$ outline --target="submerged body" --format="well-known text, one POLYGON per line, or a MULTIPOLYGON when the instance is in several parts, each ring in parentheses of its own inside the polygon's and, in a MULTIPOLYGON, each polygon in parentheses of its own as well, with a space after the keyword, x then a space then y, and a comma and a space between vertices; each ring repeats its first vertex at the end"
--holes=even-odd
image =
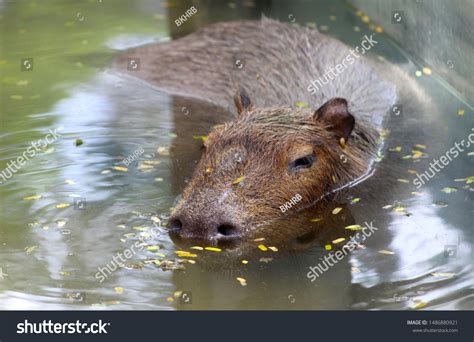
POLYGON ((384 117, 395 102, 395 87, 382 79, 367 61, 358 58, 342 72, 315 92, 308 88, 313 80, 322 78, 329 69, 347 57, 351 52, 349 47, 314 30, 293 26, 264 18, 260 21, 246 21, 217 24, 173 42, 137 48, 118 58, 115 65, 118 69, 139 77, 167 91, 203 99, 238 113, 235 120, 213 130, 204 143, 205 151, 170 221, 172 234, 178 238, 200 239, 214 245, 247 241, 264 235, 270 221, 287 217, 288 213, 279 208, 296 197, 295 210, 309 207, 333 193, 366 176, 370 171, 373 159, 379 147, 379 137, 384 117), (140 58, 140 68, 136 71, 127 70, 127 60, 140 58))

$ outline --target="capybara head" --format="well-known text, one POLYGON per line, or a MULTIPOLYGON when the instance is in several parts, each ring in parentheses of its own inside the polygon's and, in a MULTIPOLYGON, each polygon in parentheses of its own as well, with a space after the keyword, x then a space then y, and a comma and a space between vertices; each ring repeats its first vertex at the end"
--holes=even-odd
POLYGON ((245 90, 240 89, 234 99, 239 115, 237 119, 213 130, 204 142, 204 151, 191 180, 187 186, 180 201, 170 219, 170 234, 176 240, 201 240, 208 246, 236 246, 267 234, 262 229, 271 221, 313 204, 333 190, 346 184, 366 171, 368 162, 361 151, 369 149, 374 137, 360 132, 356 134, 362 137, 357 143, 357 148, 352 146, 351 135, 356 133, 354 116, 349 113, 347 101, 341 98, 333 98, 316 110, 286 107, 266 108, 255 108, 245 90))

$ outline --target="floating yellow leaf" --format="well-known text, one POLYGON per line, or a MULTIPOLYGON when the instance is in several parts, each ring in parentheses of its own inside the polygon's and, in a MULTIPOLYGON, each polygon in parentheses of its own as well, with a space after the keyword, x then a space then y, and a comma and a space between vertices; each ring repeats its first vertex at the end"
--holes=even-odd
POLYGON ((69 207, 71 205, 67 203, 59 203, 61 204, 57 204, 55 207, 60 209, 69 207))
POLYGON ((175 253, 180 257, 189 257, 193 258, 197 257, 197 255, 186 251, 176 251, 175 253))
POLYGON ((270 246, 267 248, 274 252, 277 252, 278 250, 278 248, 273 246, 270 246))
POLYGON ((446 277, 450 278, 456 275, 455 273, 440 273, 434 272, 436 273, 432 273, 430 274, 436 277, 446 277))
POLYGON ((158 245, 154 245, 150 246, 147 246, 146 249, 147 251, 154 252, 158 251, 159 247, 158 245))
POLYGON ((362 199, 360 198, 355 198, 351 200, 351 203, 355 204, 356 203, 357 203, 362 199))
POLYGON ((449 194, 453 192, 459 191, 456 189, 458 188, 452 187, 446 187, 441 190, 441 191, 446 193, 449 194))
POLYGON ((332 246, 330 244, 326 244, 325 246, 325 250, 329 251, 332 250, 332 246))
POLYGON ((27 201, 31 200, 36 200, 42 198, 42 196, 40 195, 34 195, 32 196, 25 197, 22 199, 27 201))
POLYGON ((73 185, 77 183, 73 180, 67 179, 65 181, 66 184, 73 185))
POLYGON ((459 117, 460 116, 464 116, 465 112, 465 110, 463 109, 459 109, 458 112, 459 117))
POLYGON ((263 238, 257 238, 252 241, 259 242, 263 241, 266 239, 262 237, 263 238))
POLYGON ((397 179, 397 181, 403 183, 407 183, 405 184, 409 183, 409 180, 403 179, 397 179))
POLYGON ((119 166, 115 166, 112 168, 118 171, 125 172, 129 171, 128 170, 128 168, 119 166))
POLYGON ((210 251, 216 252, 220 252, 223 251, 219 248, 213 247, 205 247, 205 250, 210 251))
POLYGON ((161 161, 159 160, 144 160, 143 163, 149 165, 157 165, 161 163, 161 161))
POLYGON ((309 107, 309 104, 305 102, 301 101, 298 101, 295 103, 296 107, 301 108, 305 108, 309 107))
POLYGON ((423 69, 422 67, 422 72, 427 75, 431 75, 432 74, 432 70, 430 68, 426 67, 424 67, 423 69))
POLYGON ((351 272, 356 273, 360 273, 360 269, 354 266, 351 267, 351 272))
POLYGON ((193 139, 198 140, 202 140, 203 142, 207 140, 208 137, 207 136, 199 135, 197 136, 193 136, 193 139))
POLYGON ((401 146, 397 146, 393 148, 388 149, 390 150, 389 151, 395 152, 399 152, 403 149, 402 148, 401 146))
POLYGON ((198 250, 202 250, 205 248, 198 246, 193 246, 191 247, 189 248, 191 249, 198 250))
POLYGON ((390 255, 396 254, 394 252, 387 250, 381 250, 377 251, 381 254, 390 255))
POLYGON ((248 264, 248 261, 246 260, 242 260, 242 264, 248 264))
POLYGON ((362 227, 361 226, 356 224, 357 225, 350 225, 345 227, 345 229, 356 231, 358 230, 362 230, 362 227))
POLYGON ((265 245, 261 244, 257 246, 260 250, 265 251, 269 250, 268 249, 265 245))
POLYGON ((116 293, 121 294, 124 292, 124 288, 122 287, 116 287, 114 288, 116 293))
POLYGON ((339 141, 339 143, 341 147, 341 148, 345 149, 346 145, 346 142, 344 138, 342 136, 339 141))
POLYGON ((232 182, 232 185, 236 185, 243 181, 245 178, 245 176, 242 176, 236 179, 232 182))
POLYGON ((30 246, 32 247, 27 247, 25 248, 25 252, 28 254, 30 254, 38 247, 36 246, 30 246))
POLYGON ((342 242, 346 240, 345 238, 339 238, 332 241, 333 244, 337 244, 342 242))
POLYGON ((66 276, 64 277, 69 276, 70 276, 70 272, 65 271, 62 271, 58 273, 62 276, 66 276))
POLYGON ((323 220, 322 218, 314 218, 309 220, 311 221, 309 222, 319 222, 323 220))
POLYGON ((165 147, 158 147, 157 152, 160 155, 164 156, 168 156, 169 154, 169 148, 165 147))
POLYGON ((241 277, 236 277, 236 280, 241 284, 239 285, 246 286, 247 284, 246 279, 241 277))
POLYGON ((427 146, 423 144, 415 144, 415 147, 422 149, 426 149, 427 146))
POLYGON ((420 309, 425 307, 425 305, 426 307, 428 303, 427 302, 423 302, 422 301, 418 302, 414 307, 413 305, 413 309, 420 309))
POLYGON ((340 207, 335 207, 337 208, 333 209, 332 214, 336 215, 343 209, 340 207))

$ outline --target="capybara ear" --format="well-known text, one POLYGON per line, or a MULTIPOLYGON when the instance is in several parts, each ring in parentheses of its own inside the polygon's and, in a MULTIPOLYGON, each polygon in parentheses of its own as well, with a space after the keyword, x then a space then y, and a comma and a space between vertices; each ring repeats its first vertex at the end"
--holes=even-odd
POLYGON ((245 111, 249 110, 252 106, 251 100, 250 99, 247 93, 244 88, 240 87, 236 94, 234 96, 234 100, 238 113, 240 114, 245 111))
POLYGON ((338 142, 342 137, 347 142, 353 129, 355 124, 355 118, 348 112, 348 108, 347 101, 342 98, 333 98, 321 106, 314 114, 314 119, 318 121, 322 122, 330 127, 329 129, 336 135, 338 142))

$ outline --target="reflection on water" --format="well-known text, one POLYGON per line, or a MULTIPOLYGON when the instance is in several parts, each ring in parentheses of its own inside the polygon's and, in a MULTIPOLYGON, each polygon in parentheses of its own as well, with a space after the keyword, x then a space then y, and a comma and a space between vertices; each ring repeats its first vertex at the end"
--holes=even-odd
MULTIPOLYGON (((473 125, 472 110, 432 78, 424 76, 416 80, 419 85, 435 101, 416 110, 408 105, 402 118, 390 118, 384 155, 373 176, 364 182, 335 196, 327 205, 307 208, 272 224, 265 242, 257 241, 245 251, 184 250, 198 257, 176 256, 177 248, 169 238, 164 225, 200 154, 202 137, 214 125, 230 119, 232 114, 208 103, 189 98, 168 95, 142 82, 117 75, 106 69, 117 51, 141 44, 165 40, 165 8, 144 1, 135 6, 121 4, 100 9, 101 22, 96 4, 66 5, 59 1, 39 10, 34 1, 7 5, 2 10, 3 29, 10 32, 4 43, 9 52, 0 58, 2 97, 0 163, 2 171, 9 161, 20 156, 32 140, 42 138, 51 129, 62 127, 60 139, 28 161, 18 173, 0 185, 1 215, 0 244, 0 309, 89 309, 93 308, 150 309, 402 309, 406 308, 473 309, 473 254, 472 217, 473 189, 469 180, 453 181, 468 178, 473 167, 472 148, 468 149, 433 179, 419 189, 412 185, 413 173, 426 170, 432 158, 439 157, 457 141, 467 137, 473 125), (359 232, 356 225, 363 225, 371 221, 378 230, 364 240, 358 240, 358 247, 312 282, 306 277, 310 266, 316 266, 359 232), (30 73, 17 71, 17 59, 35 57, 35 69, 30 73), (14 26, 11 18, 27 15, 22 12, 37 13, 39 20, 14 26), (145 152, 127 167, 122 160, 139 148, 145 152), (46 51, 32 42, 48 35, 51 43, 46 51), (108 274, 106 267, 117 269, 102 283, 96 273, 108 274), (141 247, 128 258, 123 256, 136 242, 141 247), (77 11, 84 14, 87 25, 75 19, 77 11), (258 249, 259 244, 278 247, 277 251, 258 249), (72 13, 71 19, 58 18, 57 13, 72 13), (54 60, 54 66, 43 67, 42 60, 54 60), (74 43, 68 40, 71 32, 79 37, 74 43), (37 27, 47 20, 52 26, 37 27), (463 116, 456 115, 459 109, 466 110, 463 116), (333 215, 335 207, 343 208, 333 215), (84 143, 76 147, 76 139, 84 143)), ((369 28, 344 5, 322 6, 321 10, 297 12, 306 5, 297 3, 292 12, 301 24, 318 22, 320 29, 355 45, 362 32, 354 32, 353 25, 369 32, 369 28)), ((400 65, 414 76, 416 68, 387 40, 381 40, 374 52, 400 65)), ((206 21, 216 21, 220 16, 237 18, 233 6, 225 6, 212 14, 206 13, 206 21)), ((275 6, 273 14, 288 22, 287 9, 275 6)), ((253 18, 259 9, 241 11, 253 18)))

